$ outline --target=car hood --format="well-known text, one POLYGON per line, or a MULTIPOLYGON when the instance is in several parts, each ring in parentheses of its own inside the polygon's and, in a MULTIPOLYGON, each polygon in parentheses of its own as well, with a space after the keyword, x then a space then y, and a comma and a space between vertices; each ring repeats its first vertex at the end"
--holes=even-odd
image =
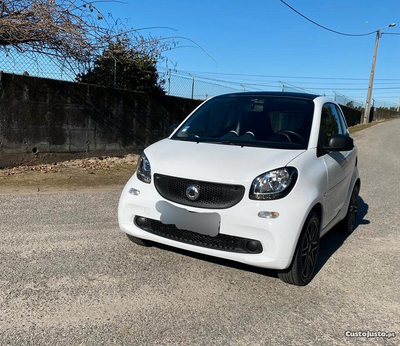
POLYGON ((152 174, 156 173, 184 178, 225 183, 239 183, 252 182, 256 176, 268 171, 285 166, 296 157, 305 152, 305 150, 297 150, 275 149, 255 147, 243 147, 235 145, 227 145, 223 144, 187 142, 178 140, 164 139, 152 145, 145 149, 145 153, 150 162, 152 174))

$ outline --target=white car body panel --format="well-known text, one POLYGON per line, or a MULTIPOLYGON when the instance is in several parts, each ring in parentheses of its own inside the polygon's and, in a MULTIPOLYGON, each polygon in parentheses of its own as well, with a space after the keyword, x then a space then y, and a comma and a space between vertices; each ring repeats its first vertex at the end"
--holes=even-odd
POLYGON ((355 156, 353 152, 332 152, 324 156, 328 176, 327 193, 327 202, 326 207, 327 213, 323 222, 323 228, 341 211, 345 203, 343 196, 347 195, 352 176, 352 172, 355 165, 355 156))
POLYGON ((151 163, 153 172, 167 175, 220 183, 225 183, 244 184, 249 181, 252 182, 255 177, 267 171, 285 166, 296 157, 305 152, 305 150, 288 150, 272 149, 253 147, 244 147, 233 145, 221 145, 210 143, 204 143, 188 142, 177 140, 164 139, 147 148, 145 152, 151 163))
MULTIPOLYGON (((191 251, 262 267, 281 270, 289 267, 304 223, 311 210, 317 206, 321 211, 321 236, 327 232, 332 226, 345 217, 353 187, 359 177, 356 165, 356 148, 349 152, 337 152, 318 157, 317 152, 320 124, 321 109, 325 102, 332 102, 329 98, 317 97, 314 101, 314 116, 307 150, 288 150, 220 144, 164 139, 146 148, 145 153, 151 165, 151 175, 158 174, 208 182, 241 185, 245 187, 245 194, 238 204, 226 209, 208 209, 179 204, 165 199, 159 194, 154 184, 154 178, 150 184, 140 181, 135 173, 127 183, 121 195, 118 211, 119 225, 122 231, 136 237, 191 251), (218 250, 189 244, 158 236, 143 230, 134 224, 134 216, 141 216, 155 220, 162 220, 167 212, 181 214, 184 224, 188 224, 187 213, 181 209, 201 214, 216 213, 220 219, 219 233, 234 236, 259 240, 264 248, 260 254, 238 253, 218 250), (297 181, 292 191, 284 198, 273 200, 253 200, 248 197, 252 182, 260 174, 286 166, 295 167, 298 172, 297 181), (265 211, 279 212, 279 217, 272 219, 260 218, 257 213, 265 211), (135 196, 129 192, 132 188, 139 191, 135 196)), ((201 218, 195 217, 193 229, 201 233, 201 218)))

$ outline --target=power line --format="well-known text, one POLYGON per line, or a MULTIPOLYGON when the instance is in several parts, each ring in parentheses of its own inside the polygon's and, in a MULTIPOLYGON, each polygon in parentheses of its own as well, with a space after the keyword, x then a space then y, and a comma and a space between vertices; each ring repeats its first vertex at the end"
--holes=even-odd
POLYGON ((346 36, 350 36, 354 37, 355 36, 357 37, 362 36, 366 36, 371 35, 376 33, 376 31, 371 32, 363 34, 350 34, 337 31, 326 27, 312 20, 301 13, 295 9, 283 0, 280 0, 282 3, 301 16, 310 22, 328 31, 341 35, 346 36))
MULTIPOLYGON (((397 95, 393 95, 395 96, 377 96, 381 99, 385 98, 388 99, 393 99, 399 96, 397 95)), ((351 96, 354 97, 363 97, 366 95, 362 95, 360 96, 351 96)))
MULTIPOLYGON (((335 92, 336 90, 340 91, 355 90, 361 91, 362 90, 367 90, 367 88, 335 88, 335 92)), ((400 87, 381 87, 383 88, 377 87, 379 88, 374 88, 374 90, 400 90, 400 87)), ((324 90, 331 90, 334 88, 322 88, 318 87, 313 89, 324 90)))
MULTIPOLYGON (((345 86, 362 85, 366 85, 366 81, 360 82, 350 82, 346 81, 342 82, 317 82, 305 81, 307 82, 302 81, 301 84, 304 85, 325 85, 330 86, 334 85, 345 86)), ((395 85, 400 87, 399 82, 400 84, 400 81, 397 81, 393 82, 375 82, 374 85, 395 85)), ((264 82, 267 83, 273 83, 277 81, 272 81, 270 82, 264 82)), ((254 82, 256 81, 248 80, 254 82)), ((259 81, 262 82, 263 84, 263 81, 259 81)))
MULTIPOLYGON (((231 76, 244 76, 251 77, 274 78, 298 79, 333 80, 340 80, 361 81, 368 81, 370 78, 356 78, 334 77, 321 77, 299 76, 277 75, 250 74, 232 73, 215 72, 199 71, 195 71, 177 70, 176 73, 181 74, 189 73, 196 74, 220 75, 231 76)), ((400 78, 375 78, 375 81, 400 81, 400 78)), ((167 70, 166 68, 160 67, 161 70, 167 70)), ((200 78, 205 78, 204 76, 200 78)))
MULTIPOLYGON (((247 86, 270 87, 274 87, 282 83, 286 86, 294 88, 302 89, 306 90, 305 88, 296 86, 292 84, 287 81, 276 81, 264 82, 256 83, 257 81, 250 83, 243 80, 239 81, 231 81, 219 79, 211 78, 200 76, 193 74, 197 77, 202 81, 207 83, 213 83, 217 82, 232 85, 239 86, 244 83, 247 86)), ((345 87, 347 85, 352 85, 360 83, 335 83, 343 86, 339 87, 333 87, 338 91, 363 91, 367 88, 345 87)), ((376 87, 375 90, 400 90, 400 85, 389 87, 376 87)), ((315 90, 332 90, 332 87, 321 87, 317 86, 313 87, 311 82, 306 82, 303 84, 310 84, 311 88, 315 90)), ((184 75, 175 74, 175 75, 189 80, 190 78, 184 75)), ((383 82, 380 84, 384 86, 391 83, 383 82)), ((320 83, 323 84, 330 84, 326 83, 320 83)), ((391 84, 397 84, 396 82, 391 84)))
MULTIPOLYGON (((326 91, 335 93, 335 95, 341 95, 347 99, 351 99, 355 102, 362 103, 362 101, 354 100, 359 97, 363 97, 365 96, 355 96, 353 91, 358 91, 363 92, 367 90, 366 87, 357 87, 357 84, 362 84, 362 82, 333 82, 334 85, 329 86, 329 82, 314 83, 317 84, 321 84, 324 86, 312 85, 313 81, 302 82, 310 85, 304 88, 304 85, 300 86, 291 84, 287 79, 281 79, 280 81, 256 80, 252 83, 248 82, 244 77, 239 81, 228 80, 214 78, 210 78, 201 74, 205 72, 198 72, 201 75, 196 75, 193 71, 192 75, 196 77, 197 84, 203 87, 207 85, 211 86, 227 88, 231 90, 238 90, 245 84, 247 91, 253 91, 278 88, 279 90, 283 88, 286 90, 301 90, 304 92, 308 92, 320 94, 324 94, 326 91), (351 92, 352 96, 340 94, 350 92, 351 92)), ((400 88, 399 82, 388 82, 380 81, 381 86, 374 88, 374 94, 375 98, 397 99, 400 88), (397 93, 395 95, 391 96, 393 93, 397 93)), ((175 70, 169 72, 172 76, 180 79, 191 80, 189 77, 187 72, 175 70)), ((320 77, 324 79, 329 77, 320 77)), ((299 79, 297 82, 302 83, 299 79)), ((216 73, 220 75, 224 73, 216 73)))

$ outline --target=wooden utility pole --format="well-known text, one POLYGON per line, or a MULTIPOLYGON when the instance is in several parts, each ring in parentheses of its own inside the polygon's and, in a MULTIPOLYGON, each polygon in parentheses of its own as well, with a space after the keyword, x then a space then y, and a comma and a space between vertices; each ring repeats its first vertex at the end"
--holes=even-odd
POLYGON ((371 70, 369 83, 367 96, 365 108, 364 115, 363 123, 368 123, 369 121, 369 116, 371 107, 371 103, 373 84, 374 80, 375 68, 377 53, 378 46, 380 37, 381 35, 381 30, 388 28, 390 28, 396 26, 396 23, 392 23, 387 26, 376 31, 376 36, 374 52, 371 70))
POLYGON ((378 45, 379 43, 380 33, 380 29, 378 29, 377 32, 376 36, 374 52, 373 57, 371 70, 369 83, 367 97, 365 106, 363 123, 368 123, 369 121, 369 117, 371 106, 372 91, 373 87, 374 78, 376 61, 378 45))

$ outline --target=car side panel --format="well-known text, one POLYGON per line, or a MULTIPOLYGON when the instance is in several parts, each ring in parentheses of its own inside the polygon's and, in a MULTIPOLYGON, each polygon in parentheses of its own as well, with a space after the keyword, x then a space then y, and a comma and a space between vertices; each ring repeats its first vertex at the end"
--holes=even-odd
POLYGON ((326 215, 323 224, 323 228, 341 211, 344 206, 348 196, 347 195, 352 177, 352 175, 355 165, 355 149, 345 152, 331 152, 323 156, 327 169, 328 174, 326 202, 326 215))

